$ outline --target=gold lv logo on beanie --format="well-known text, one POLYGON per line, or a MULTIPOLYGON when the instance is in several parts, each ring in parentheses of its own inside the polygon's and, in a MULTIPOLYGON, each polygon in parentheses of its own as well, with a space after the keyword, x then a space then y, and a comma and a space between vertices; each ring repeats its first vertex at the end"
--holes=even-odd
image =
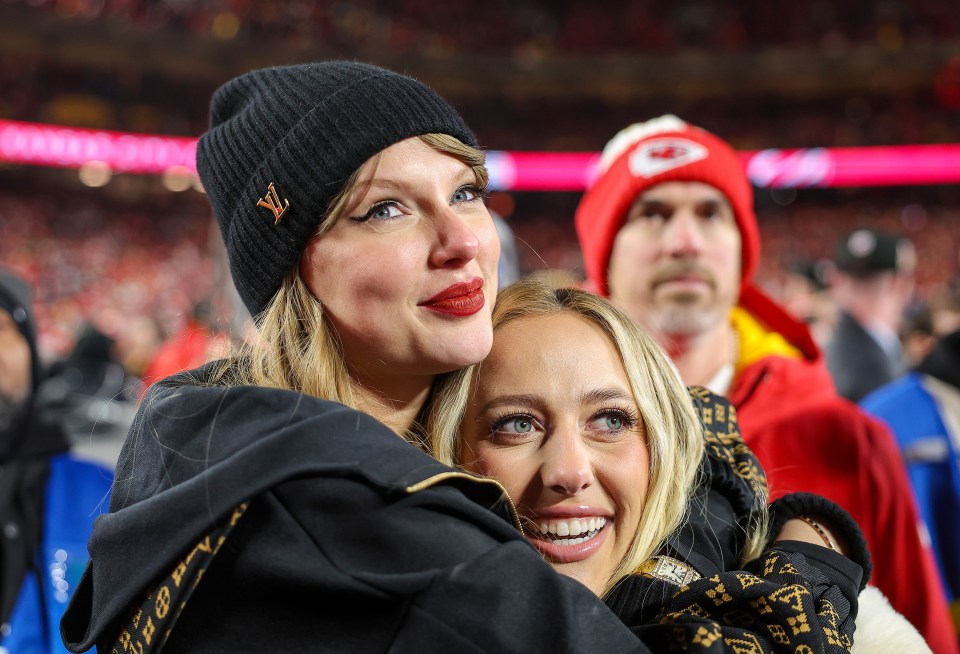
POLYGON ((268 190, 266 196, 258 200, 257 206, 263 207, 269 209, 273 214, 275 218, 275 224, 279 223, 280 220, 290 205, 289 200, 285 198, 282 204, 274 184, 272 182, 268 184, 268 190))

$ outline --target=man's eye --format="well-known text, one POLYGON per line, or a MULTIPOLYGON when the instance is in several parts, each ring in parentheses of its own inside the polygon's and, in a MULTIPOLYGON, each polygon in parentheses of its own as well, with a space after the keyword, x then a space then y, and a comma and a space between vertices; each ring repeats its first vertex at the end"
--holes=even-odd
POLYGON ((662 221, 666 219, 666 214, 660 207, 650 206, 642 206, 633 211, 629 217, 631 220, 654 221, 662 221))

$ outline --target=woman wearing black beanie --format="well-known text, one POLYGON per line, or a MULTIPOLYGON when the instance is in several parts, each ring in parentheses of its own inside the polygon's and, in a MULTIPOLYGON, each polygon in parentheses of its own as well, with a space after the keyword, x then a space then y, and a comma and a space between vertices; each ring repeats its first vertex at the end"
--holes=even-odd
POLYGON ((554 572, 523 539, 500 486, 453 471, 423 452, 419 417, 437 377, 484 358, 493 343, 490 313, 496 294, 497 234, 482 198, 487 176, 474 136, 451 106, 421 82, 377 67, 352 62, 325 62, 257 70, 226 83, 212 97, 210 130, 198 141, 197 166, 225 242, 234 282, 258 327, 258 339, 237 357, 155 383, 142 405, 119 459, 110 513, 98 522, 90 544, 91 560, 61 627, 70 650, 197 652, 404 652, 506 651, 533 648, 554 651, 646 651, 645 647, 588 590, 554 572))
POLYGON ((197 164, 227 249, 234 283, 259 328, 256 340, 232 358, 160 381, 147 394, 120 455, 109 515, 99 518, 89 545, 91 559, 60 628, 70 651, 155 652, 468 652, 646 652, 650 650, 587 588, 556 573, 523 538, 516 511, 499 484, 448 468, 426 453, 422 421, 438 380, 485 357, 492 346, 491 310, 496 293, 497 232, 481 197, 488 178, 474 137, 453 108, 423 83, 387 70, 354 62, 325 62, 257 70, 226 83, 212 98, 210 128, 198 143, 197 164))

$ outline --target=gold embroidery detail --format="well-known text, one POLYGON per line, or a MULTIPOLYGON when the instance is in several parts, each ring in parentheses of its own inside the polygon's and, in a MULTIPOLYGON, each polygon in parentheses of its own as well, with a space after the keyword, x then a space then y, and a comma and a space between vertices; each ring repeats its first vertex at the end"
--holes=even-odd
POLYGON ((756 609, 758 614, 761 615, 772 613, 773 610, 769 603, 765 597, 760 597, 755 600, 749 602, 750 606, 756 609))
POLYGON ((702 626, 698 628, 697 632, 692 641, 693 644, 702 646, 704 648, 708 648, 721 637, 721 633, 718 627, 715 624, 712 629, 708 630, 707 628, 702 626))
POLYGON ((803 611, 804 597, 809 596, 809 592, 805 587, 794 584, 782 588, 770 594, 769 598, 774 601, 785 604, 790 607, 795 611, 799 613, 803 611))
POLYGON ((779 644, 787 644, 791 641, 784 628, 778 624, 768 624, 768 629, 774 641, 779 644))
MULTIPOLYGON (((185 577, 189 580, 191 574, 194 581, 191 587, 195 587, 211 560, 227 537, 219 533, 223 528, 216 528, 213 533, 217 535, 215 540, 209 534, 201 538, 185 557, 175 564, 169 576, 149 592, 142 606, 131 609, 128 623, 122 630, 112 649, 112 654, 143 654, 149 649, 161 648, 171 632, 170 628, 185 605, 187 597, 182 594, 181 587, 185 577)), ((249 504, 243 503, 234 508, 229 525, 234 526, 249 504)))
POLYGON ((809 633, 811 629, 807 620, 806 614, 802 613, 798 615, 799 616, 787 618, 787 622, 793 630, 794 636, 803 633, 809 633))
POLYGON ((763 647, 755 635, 751 634, 743 634, 737 637, 724 637, 724 643, 736 654, 764 654, 763 647))
POLYGON ((718 606, 726 603, 732 601, 732 596, 727 593, 724 584, 720 583, 714 589, 706 590, 706 595, 718 606))
POLYGON ((755 575, 747 573, 735 573, 735 576, 740 584, 742 590, 756 585, 762 584, 764 580, 761 579, 755 575))
POLYGON ((166 617, 170 607, 170 591, 168 587, 162 586, 159 590, 155 602, 155 609, 157 617, 162 620, 166 617))

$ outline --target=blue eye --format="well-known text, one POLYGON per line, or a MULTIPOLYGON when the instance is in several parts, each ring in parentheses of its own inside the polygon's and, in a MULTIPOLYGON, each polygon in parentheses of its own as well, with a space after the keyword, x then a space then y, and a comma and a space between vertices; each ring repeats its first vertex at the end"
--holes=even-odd
POLYGON ((497 427, 497 431, 502 431, 520 433, 527 433, 533 430, 533 426, 532 422, 524 418, 512 418, 502 423, 497 427))
POLYGON ((383 222, 393 220, 403 215, 403 212, 397 202, 393 201, 385 201, 374 205, 363 214, 359 216, 355 216, 350 219, 361 223, 373 220, 383 222))
POLYGON ((589 423, 590 427, 601 432, 610 433, 616 433, 631 429, 637 424, 637 420, 633 417, 624 411, 619 409, 605 409, 594 414, 589 423))
POLYGON ((481 191, 477 188, 473 186, 465 186, 456 190, 451 199, 453 203, 471 202, 480 199, 482 195, 481 191))
POLYGON ((391 201, 373 206, 364 216, 365 219, 388 220, 398 217, 403 214, 402 213, 397 205, 391 201))
POLYGON ((490 433, 495 436, 520 437, 532 434, 538 429, 538 425, 535 419, 531 416, 514 414, 512 415, 504 416, 496 420, 491 424, 490 433))
POLYGON ((609 415, 605 418, 607 427, 612 430, 620 430, 623 426, 623 419, 619 416, 613 415, 609 415))

